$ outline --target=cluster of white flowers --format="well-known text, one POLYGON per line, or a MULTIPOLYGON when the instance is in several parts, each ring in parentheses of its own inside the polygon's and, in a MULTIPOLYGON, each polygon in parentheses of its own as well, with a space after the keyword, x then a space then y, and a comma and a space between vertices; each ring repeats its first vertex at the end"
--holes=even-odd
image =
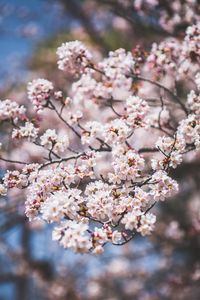
POLYGON ((127 124, 131 126, 133 128, 141 127, 145 125, 145 118, 149 109, 148 103, 144 100, 137 96, 131 96, 127 98, 126 103, 126 107, 125 107, 127 114, 127 124))
POLYGON ((87 231, 89 227, 88 228, 88 224, 80 223, 75 222, 75 221, 68 220, 61 224, 61 226, 55 228, 53 232, 53 240, 58 240, 61 245, 65 248, 68 248, 73 250, 73 251, 82 253, 87 252, 92 248, 92 241, 91 243, 90 237, 87 231))
POLYGON ((85 71, 85 69, 91 62, 92 56, 90 52, 88 50, 81 42, 77 41, 73 41, 73 42, 64 43, 57 49, 58 61, 58 68, 72 75, 76 75, 81 73, 85 71))
POLYGON ((86 74, 82 74, 81 78, 76 82, 73 83, 72 86, 73 97, 74 101, 76 104, 80 102, 85 102, 85 99, 87 99, 86 105, 88 101, 93 99, 94 97, 95 90, 97 85, 97 81, 93 78, 92 79, 91 73, 87 72, 86 74))
POLYGON ((38 169, 32 171, 29 177, 29 180, 31 183, 28 188, 27 194, 26 209, 26 213, 29 218, 29 219, 33 219, 38 213, 42 203, 50 196, 52 192, 59 189, 63 180, 66 178, 73 178, 71 182, 73 182, 74 176, 70 173, 74 174, 75 173, 70 170, 70 167, 68 171, 70 175, 67 175, 65 172, 65 177, 63 175, 63 170, 64 169, 60 168, 55 171, 57 172, 52 172, 52 170, 40 170, 38 173, 38 169))
POLYGON ((134 73, 135 61, 133 57, 131 52, 126 52, 125 49, 120 48, 115 51, 110 51, 108 57, 98 64, 97 66, 104 75, 102 84, 97 84, 96 95, 102 97, 110 93, 111 96, 117 99, 124 99, 128 96, 131 89, 132 84, 132 80, 130 76, 134 73))
POLYGON ((134 192, 134 200, 133 198, 134 207, 139 207, 140 209, 144 209, 148 204, 150 200, 149 194, 143 190, 143 189, 139 187, 135 187, 134 192))
POLYGON ((152 177, 152 184, 150 188, 150 193, 155 201, 161 200, 162 201, 166 199, 167 198, 172 196, 178 192, 178 186, 177 182, 167 175, 166 172, 162 171, 158 171, 154 173, 152 177))
MULTIPOLYGON (((39 168, 33 168, 32 172, 28 176, 29 184, 28 188, 26 206, 26 213, 29 218, 32 219, 39 213, 42 204, 56 191, 62 190, 64 188, 69 187, 82 179, 86 177, 92 177, 93 173, 90 166, 85 164, 85 162, 92 158, 88 157, 92 153, 89 153, 87 157, 86 153, 85 156, 80 156, 80 159, 84 157, 83 164, 75 168, 71 163, 66 166, 60 163, 55 169, 51 169, 39 170, 39 168)), ((78 189, 72 191, 70 198, 76 193, 77 200, 79 194, 78 189)), ((68 197, 70 194, 68 192, 68 197)), ((23 172, 23 174, 27 172, 23 172)))
POLYGON ((152 69, 153 72, 158 71, 158 72, 173 71, 177 68, 176 62, 179 57, 180 53, 181 46, 180 45, 175 39, 169 39, 159 44, 155 43, 152 46, 152 48, 149 57, 148 55, 147 61, 152 69))
POLYGON ((16 187, 21 188, 26 186, 28 181, 27 180, 27 176, 25 174, 21 173, 17 170, 11 171, 8 170, 4 176, 3 178, 4 184, 6 187, 11 188, 16 187))
MULTIPOLYGON (((109 57, 105 59, 97 65, 100 74, 102 74, 102 81, 97 81, 94 75, 93 65, 90 65, 90 69, 86 69, 84 73, 79 80, 72 85, 73 96, 75 103, 84 101, 84 99, 95 101, 99 99, 111 99, 112 97, 120 100, 123 99, 125 100, 128 95, 129 97, 132 84, 132 79, 126 76, 132 74, 134 70, 135 62, 131 52, 127 52, 123 49, 119 49, 109 53, 109 57)), ((84 102, 86 106, 88 102, 84 102)), ((80 70, 78 70, 80 75, 80 70)))
POLYGON ((127 139, 131 132, 131 128, 127 125, 125 121, 121 119, 116 119, 105 125, 105 130, 103 133, 104 137, 106 142, 115 144, 117 143, 121 143, 125 141, 127 139))
POLYGON ((124 216, 122 220, 122 224, 126 225, 125 226, 125 229, 133 231, 131 230, 135 229, 139 227, 139 221, 141 217, 142 213, 141 214, 141 210, 136 207, 136 208, 133 209, 133 210, 129 212, 124 216))
POLYGON ((122 220, 122 224, 125 224, 125 228, 132 231, 135 230, 138 232, 140 232, 143 236, 148 235, 153 231, 155 224, 156 220, 156 216, 154 214, 150 213, 145 214, 140 211, 140 210, 136 208, 129 212, 124 216, 122 220))
POLYGON ((197 25, 193 25, 187 28, 186 33, 186 35, 184 41, 184 51, 193 57, 191 58, 194 59, 200 55, 200 23, 195 24, 197 25))
POLYGON ((52 235, 53 240, 58 240, 61 245, 65 248, 69 248, 76 252, 84 253, 92 250, 93 253, 97 254, 101 254, 103 251, 103 244, 112 239, 113 243, 119 241, 121 238, 121 234, 116 230, 112 232, 111 228, 105 225, 103 228, 94 227, 94 231, 92 236, 89 234, 90 230, 87 222, 82 221, 78 223, 74 221, 69 220, 62 223, 61 226, 55 228, 52 235))
POLYGON ((195 25, 191 26, 187 28, 185 37, 183 41, 178 41, 180 40, 174 38, 172 39, 167 39, 159 44, 155 43, 153 45, 150 53, 147 59, 148 64, 147 69, 150 68, 152 72, 159 75, 164 74, 172 75, 179 79, 179 77, 189 73, 196 72, 199 70, 198 65, 198 60, 200 53, 200 22, 195 25))
POLYGON ((146 213, 148 214, 143 214, 141 217, 140 221, 140 225, 138 229, 138 233, 139 231, 143 236, 148 235, 153 231, 151 230, 154 230, 156 220, 156 216, 155 215, 151 213, 146 213))
POLYGON ((3 184, 1 184, 1 191, 2 195, 5 195, 6 191, 11 188, 18 188, 23 189, 29 186, 29 176, 30 174, 34 174, 35 171, 36 173, 39 167, 39 164, 27 164, 29 165, 25 165, 22 169, 21 172, 18 170, 12 170, 14 171, 7 170, 3 178, 3 184))
POLYGON ((31 82, 29 82, 27 87, 28 95, 29 100, 31 101, 35 110, 39 113, 40 113, 43 108, 44 105, 46 105, 47 101, 50 97, 52 93, 54 88, 52 83, 49 81, 45 79, 39 79, 36 79, 31 82))
POLYGON ((74 126, 72 125, 77 125, 81 119, 82 119, 83 115, 81 111, 78 110, 74 113, 75 112, 71 113, 73 112, 68 112, 66 118, 69 125, 74 126))
MULTIPOLYGON (((28 96, 37 112, 45 109, 55 113, 57 133, 56 129, 48 129, 41 119, 37 129, 29 117, 24 118, 25 108, 9 100, 0 102, 1 120, 15 120, 12 130, 12 137, 25 139, 41 149, 37 164, 20 162, 0 156, 3 161, 18 164, 24 167, 8 170, 5 174, 0 187, 0 193, 5 194, 8 188, 27 188, 25 210, 28 219, 40 218, 53 225, 53 239, 58 241, 64 248, 69 248, 77 252, 90 252, 101 255, 106 243, 122 245, 132 239, 136 234, 149 235, 155 228, 156 216, 150 211, 157 202, 174 196, 178 191, 178 184, 170 175, 170 170, 181 164, 188 152, 194 150, 196 154, 200 146, 200 100, 199 96, 200 76, 196 69, 195 56, 199 55, 199 49, 197 32, 200 25, 196 25, 187 30, 185 41, 177 42, 174 38, 153 46, 149 56, 140 69, 136 65, 140 58, 122 49, 110 52, 108 57, 96 64, 91 62, 91 54, 81 42, 76 41, 63 44, 57 51, 59 69, 77 76, 77 80, 69 91, 69 95, 66 99, 63 92, 54 92, 52 83, 42 79, 35 80, 28 85, 28 96), (192 90, 187 81, 184 88, 185 98, 183 102, 178 90, 174 93, 174 83, 169 80, 169 74, 179 72, 180 63, 183 58, 187 61, 187 76, 192 76, 191 80, 197 88, 192 90), (45 132, 38 138, 39 131, 45 132), (186 51, 186 41, 190 50, 186 51), (192 67, 188 69, 188 61, 192 67)), ((20 149, 20 156, 24 148, 23 143, 20 149)))
POLYGON ((97 160, 102 157, 101 156, 100 152, 92 151, 94 150, 88 150, 90 151, 86 151, 85 154, 86 155, 81 156, 81 158, 83 165, 85 162, 87 167, 88 165, 89 169, 91 166, 91 168, 97 165, 97 160))
POLYGON ((146 212, 143 210, 148 204, 150 200, 149 194, 138 187, 136 187, 134 191, 134 197, 130 203, 130 205, 125 209, 128 211, 124 216, 121 221, 124 225, 127 230, 131 230, 131 231, 135 230, 143 235, 149 235, 154 228, 154 225, 156 221, 156 217, 154 214, 146 212))
POLYGON ((111 182, 120 183, 123 181, 135 180, 138 177, 140 177, 145 165, 145 162, 143 158, 137 153, 134 150, 130 149, 125 149, 119 146, 118 148, 117 146, 113 152, 113 160, 112 165, 114 170, 114 174, 110 173, 109 175, 110 177, 109 179, 111 182))
POLYGON ((87 197, 86 205, 88 210, 89 214, 95 218, 103 221, 107 220, 111 220, 113 217, 114 212, 116 208, 116 204, 113 200, 112 191, 113 187, 101 181, 97 181, 91 183, 87 185, 85 192, 85 194, 87 197))
POLYGON ((191 144, 193 144, 193 142, 198 149, 200 145, 200 121, 199 116, 198 116, 194 114, 191 114, 187 117, 188 118, 181 121, 177 131, 180 136, 182 136, 186 143, 191 144))
POLYGON ((173 151, 182 151, 184 150, 186 145, 185 144, 184 139, 182 139, 179 137, 175 138, 177 139, 175 141, 172 137, 166 136, 161 136, 163 137, 159 137, 156 143, 156 147, 160 149, 161 150, 166 154, 168 154, 172 152, 173 151))
POLYGON ((193 91, 192 89, 188 95, 187 99, 187 103, 188 107, 191 111, 191 112, 196 113, 198 115, 200 115, 200 95, 195 93, 194 89, 193 91))
POLYGON ((108 57, 98 64, 98 67, 106 74, 104 75, 110 79, 116 80, 115 79, 119 76, 117 75, 130 75, 134 70, 135 62, 131 53, 132 52, 126 52, 125 49, 120 48, 115 51, 110 51, 108 57))
POLYGON ((83 144, 92 144, 94 142, 95 138, 100 137, 102 133, 103 129, 103 128, 102 124, 96 121, 92 121, 94 122, 87 122, 84 127, 85 130, 84 131, 81 138, 83 144))
POLYGON ((77 215, 77 211, 79 211, 79 204, 83 202, 83 200, 81 196, 80 197, 81 191, 77 189, 71 189, 67 191, 59 191, 53 194, 45 200, 45 201, 41 206, 41 210, 42 218, 47 221, 50 222, 57 222, 63 219, 63 218, 66 214, 70 219, 74 219, 77 215))
POLYGON ((25 119, 25 114, 26 110, 24 106, 22 104, 21 106, 17 103, 14 101, 7 99, 3 101, 0 101, 0 119, 1 121, 6 120, 13 120, 14 122, 18 120, 19 119, 25 119))
POLYGON ((57 134, 55 130, 56 129, 47 129, 45 133, 40 137, 41 143, 41 145, 50 150, 54 150, 56 153, 63 152, 68 148, 69 144, 69 139, 67 135, 63 133, 57 134))
POLYGON ((167 136, 159 137, 159 138, 156 143, 156 146, 160 152, 164 155, 164 158, 159 159, 157 158, 153 158, 151 162, 152 164, 152 168, 155 170, 161 169, 162 170, 166 170, 169 168, 176 168, 182 161, 182 153, 184 152, 186 145, 185 141, 182 135, 177 135, 175 139, 172 138, 167 136))
POLYGON ((20 126, 20 128, 19 129, 14 128, 13 132, 12 133, 12 137, 17 139, 26 138, 30 141, 34 141, 37 137, 38 135, 39 129, 35 127, 33 123, 29 122, 26 122, 24 126, 20 126))

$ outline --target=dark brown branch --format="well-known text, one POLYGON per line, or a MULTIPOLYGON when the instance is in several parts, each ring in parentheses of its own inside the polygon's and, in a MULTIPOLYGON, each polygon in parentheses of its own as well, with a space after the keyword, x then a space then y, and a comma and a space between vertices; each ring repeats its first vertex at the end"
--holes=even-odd
POLYGON ((181 101, 178 96, 174 94, 171 90, 159 83, 159 82, 151 80, 152 79, 145 78, 141 76, 134 75, 131 77, 135 80, 137 80, 147 82, 161 89, 162 89, 170 95, 174 101, 175 101, 180 105, 182 109, 185 113, 187 116, 188 114, 188 112, 185 106, 181 101))

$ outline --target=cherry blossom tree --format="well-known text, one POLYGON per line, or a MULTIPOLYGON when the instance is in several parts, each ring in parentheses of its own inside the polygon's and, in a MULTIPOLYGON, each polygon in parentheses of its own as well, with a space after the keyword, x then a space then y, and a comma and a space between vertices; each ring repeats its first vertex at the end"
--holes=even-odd
POLYGON ((0 118, 5 127, 5 135, 7 150, 2 143, 0 160, 7 169, 0 187, 1 195, 24 193, 26 198, 25 213, 30 221, 39 218, 53 224, 52 238, 65 248, 70 248, 76 252, 101 254, 108 243, 118 246, 126 244, 138 234, 143 236, 151 234, 156 225, 156 215, 152 211, 156 204, 173 196, 178 192, 178 183, 172 176, 174 170, 185 161, 192 160, 199 154, 200 138, 200 97, 199 93, 200 85, 199 58, 200 54, 200 23, 187 27, 184 39, 180 40, 173 38, 167 39, 158 44, 154 43, 149 53, 136 46, 131 53, 122 48, 109 52, 107 57, 100 59, 97 51, 86 47, 82 42, 76 41, 64 43, 57 49, 58 65, 64 76, 73 79, 70 89, 57 90, 52 82, 46 79, 35 79, 27 84, 28 99, 24 106, 8 99, 0 101, 0 118), (52 117, 50 124, 46 118, 47 114, 52 117), (180 93, 180 86, 184 86, 183 92, 180 93))
POLYGON ((139 35, 148 30, 149 34, 153 33, 162 36, 181 36, 185 29, 190 25, 200 20, 199 1, 197 0, 177 0, 173 1, 159 0, 104 0, 100 1, 86 0, 82 1, 64 0, 60 0, 67 13, 71 14, 75 18, 82 24, 86 31, 96 43, 105 47, 107 46, 101 38, 101 35, 97 29, 98 25, 93 22, 94 19, 103 20, 104 23, 112 21, 116 17, 120 17, 122 21, 126 21, 132 28, 133 32, 138 32, 139 35))

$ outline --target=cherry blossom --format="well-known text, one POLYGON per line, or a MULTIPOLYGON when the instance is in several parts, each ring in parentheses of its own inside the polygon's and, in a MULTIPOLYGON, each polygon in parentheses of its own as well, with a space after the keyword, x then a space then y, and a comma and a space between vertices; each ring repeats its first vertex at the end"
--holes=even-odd
POLYGON ((48 149, 54 150, 56 153, 63 152, 66 150, 69 144, 69 140, 67 135, 63 133, 57 134, 55 130, 53 129, 47 129, 47 131, 40 137, 41 143, 41 145, 47 148, 48 149))
POLYGON ((19 119, 25 119, 25 115, 26 111, 25 107, 22 104, 21 106, 17 103, 14 101, 7 99, 3 101, 0 101, 0 119, 3 120, 11 120, 16 121, 19 119))
POLYGON ((26 122, 24 126, 20 126, 19 130, 18 128, 15 128, 12 133, 12 137, 17 139, 26 138, 30 141, 34 141, 37 138, 39 129, 35 127, 33 123, 27 122, 26 122))
POLYGON ((29 100, 31 101, 35 110, 39 113, 42 111, 44 105, 46 105, 48 100, 50 97, 54 88, 52 83, 49 81, 45 79, 36 79, 31 82, 29 82, 27 87, 28 95, 29 100))
MULTIPOLYGON (((158 44, 154 43, 146 58, 141 57, 141 51, 132 52, 121 49, 110 52, 107 57, 98 61, 92 61, 92 55, 86 46, 78 41, 63 43, 58 49, 58 68, 72 77, 73 81, 66 93, 66 89, 55 91, 53 83, 45 79, 36 79, 28 84, 28 97, 34 110, 28 109, 10 100, 0 101, 0 116, 3 126, 10 128, 6 134, 12 149, 10 158, 2 142, 0 161, 6 170, 0 185, 0 194, 5 195, 13 189, 21 189, 25 195, 25 213, 29 220, 40 219, 52 224, 52 236, 62 247, 71 249, 75 252, 101 254, 107 244, 124 245, 138 235, 146 236, 152 233, 156 225, 156 216, 153 209, 156 204, 174 196, 179 191, 178 182, 172 178, 173 171, 185 160, 199 154, 200 142, 200 110, 198 61, 199 57, 199 23, 188 28, 184 39, 167 39, 158 44), (178 84, 184 84, 183 94, 179 94, 178 84), (35 119, 36 113, 44 112, 44 117, 35 119), (45 117, 49 113, 51 123, 46 122, 45 117), (39 149, 37 156, 31 148, 39 149), (23 143, 16 141, 23 138, 23 143)), ((147 1, 149 6, 154 7, 158 2, 147 1)), ((139 1, 136 6, 139 10, 139 1)))
POLYGON ((72 42, 64 43, 57 49, 58 61, 58 68, 70 74, 75 75, 79 74, 85 71, 85 69, 90 62, 91 62, 92 56, 88 49, 79 41, 74 41, 72 42))

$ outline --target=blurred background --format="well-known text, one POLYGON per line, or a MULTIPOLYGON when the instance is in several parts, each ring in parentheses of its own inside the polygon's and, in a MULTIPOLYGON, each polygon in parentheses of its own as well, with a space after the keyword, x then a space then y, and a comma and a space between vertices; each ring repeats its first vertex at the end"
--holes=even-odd
MULTIPOLYGON (((158 223, 155 233, 149 238, 136 237, 133 241, 122 247, 108 247, 102 256, 80 255, 74 254, 68 250, 61 249, 59 245, 51 240, 51 227, 39 221, 29 223, 24 216, 24 212, 22 196, 11 199, 6 199, 7 204, 0 198, 0 300, 101 300, 152 300, 165 299, 173 300, 200 299, 200 159, 183 164, 174 171, 173 177, 179 181, 181 186, 180 193, 174 199, 158 205, 158 223)), ((181 39, 187 26, 200 18, 200 2, 193 0, 160 1, 156 0, 46 0, 0 0, 0 99, 8 98, 22 102, 26 99, 26 83, 34 78, 43 77, 52 81, 59 87, 67 82, 62 80, 63 74, 57 70, 56 57, 56 48, 63 42, 79 39, 94 48, 103 56, 110 50, 122 47, 131 51, 139 46, 149 50, 153 41, 158 42, 169 37, 175 37, 181 39)))

